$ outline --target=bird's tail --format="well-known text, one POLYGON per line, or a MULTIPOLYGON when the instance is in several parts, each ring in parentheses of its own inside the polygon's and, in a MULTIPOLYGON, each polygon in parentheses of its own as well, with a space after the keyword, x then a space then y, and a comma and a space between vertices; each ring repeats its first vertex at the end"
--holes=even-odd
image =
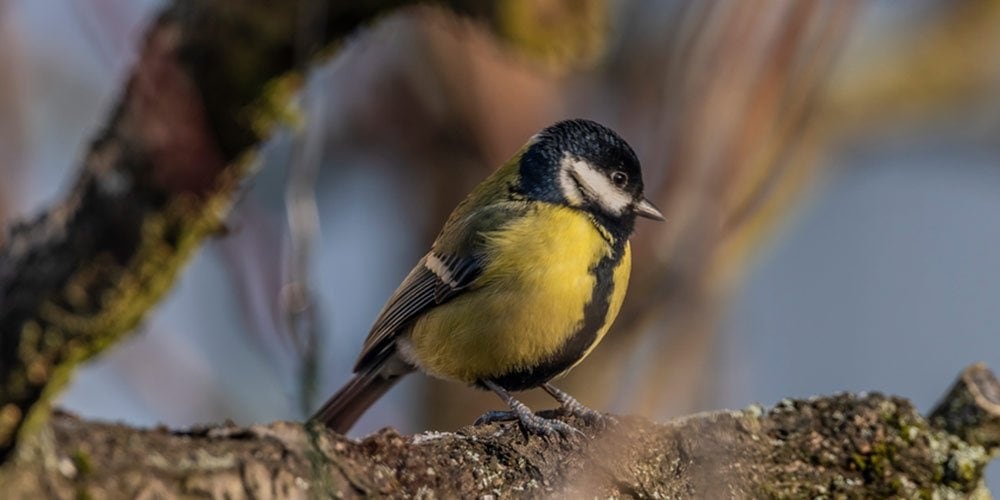
POLYGON ((328 400, 309 420, 321 422, 331 429, 339 433, 346 433, 369 407, 373 404, 393 386, 398 382, 402 375, 397 374, 385 375, 376 370, 372 370, 356 374, 352 379, 328 400))

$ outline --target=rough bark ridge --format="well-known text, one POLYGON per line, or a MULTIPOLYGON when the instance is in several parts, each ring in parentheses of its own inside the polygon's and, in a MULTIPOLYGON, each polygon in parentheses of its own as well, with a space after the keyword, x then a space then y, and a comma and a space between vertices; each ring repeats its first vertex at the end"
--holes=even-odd
POLYGON ((166 498, 196 496, 223 498, 423 497, 546 496, 747 498, 762 497, 988 497, 981 472, 997 449, 996 433, 1000 419, 1000 384, 984 366, 969 367, 927 422, 903 399, 875 394, 860 396, 846 394, 803 401, 786 400, 767 412, 760 407, 695 415, 664 424, 626 416, 603 431, 571 420, 592 438, 551 441, 525 437, 513 423, 402 437, 389 428, 357 442, 319 428, 284 422, 250 427, 216 426, 180 432, 163 429, 138 430, 120 425, 86 422, 62 413, 52 420, 49 432, 22 449, 3 477, 5 493, 14 497, 95 498, 166 498))

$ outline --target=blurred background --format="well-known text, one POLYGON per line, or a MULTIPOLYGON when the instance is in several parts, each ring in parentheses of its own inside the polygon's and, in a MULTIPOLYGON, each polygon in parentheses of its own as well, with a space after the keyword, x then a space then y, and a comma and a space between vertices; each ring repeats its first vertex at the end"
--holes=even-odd
MULTIPOLYGON (((1000 370, 1000 34, 1000 3, 970 0, 895 2, 590 2, 573 10, 555 1, 511 2, 504 14, 520 43, 514 51, 484 28, 430 8, 407 9, 358 34, 333 60, 314 66, 297 101, 305 125, 281 130, 260 152, 260 168, 228 223, 229 233, 203 246, 171 293, 136 334, 80 370, 59 404, 86 417, 181 427, 227 419, 242 423, 304 418, 346 380, 371 322, 394 288, 427 248, 452 207, 537 130, 561 118, 588 117, 615 128, 634 146, 643 164, 648 192, 668 217, 667 223, 638 222, 631 289, 620 318, 603 344, 559 385, 596 409, 663 419, 697 411, 845 391, 878 391, 906 396, 926 413, 963 367, 978 360, 1000 370)), ((0 0, 0 220, 4 225, 37 214, 69 189, 77 163, 114 103, 159 0, 0 0)), ((352 432, 360 436, 389 424, 405 432, 458 427, 503 404, 492 395, 412 375, 372 409, 352 432)), ((552 405, 544 396, 525 397, 534 408, 552 405)), ((993 466, 992 487, 1000 487, 1000 468, 993 466)))

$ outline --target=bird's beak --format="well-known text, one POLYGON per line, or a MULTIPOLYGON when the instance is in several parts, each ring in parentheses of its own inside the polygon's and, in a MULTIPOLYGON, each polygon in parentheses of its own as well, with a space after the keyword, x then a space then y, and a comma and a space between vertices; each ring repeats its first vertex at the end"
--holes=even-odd
POLYGON ((649 200, 644 198, 642 201, 635 206, 635 213, 639 216, 659 221, 664 221, 665 218, 658 208, 653 205, 649 200))

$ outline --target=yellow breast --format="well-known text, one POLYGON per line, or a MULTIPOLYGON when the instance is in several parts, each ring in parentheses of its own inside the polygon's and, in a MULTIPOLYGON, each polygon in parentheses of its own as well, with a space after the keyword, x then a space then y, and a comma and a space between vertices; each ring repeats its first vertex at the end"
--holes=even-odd
MULTIPOLYGON (((598 262, 612 253, 611 247, 590 220, 573 209, 544 205, 534 212, 486 236, 491 250, 483 272, 473 289, 425 313, 415 321, 408 336, 401 344, 405 356, 431 374, 468 383, 532 367, 552 357, 583 325, 585 307, 593 297, 596 280, 593 270, 598 262)), ((619 310, 626 290, 630 265, 627 243, 621 261, 615 266, 604 326, 598 330, 593 343, 580 356, 581 360, 605 333, 619 310)))

